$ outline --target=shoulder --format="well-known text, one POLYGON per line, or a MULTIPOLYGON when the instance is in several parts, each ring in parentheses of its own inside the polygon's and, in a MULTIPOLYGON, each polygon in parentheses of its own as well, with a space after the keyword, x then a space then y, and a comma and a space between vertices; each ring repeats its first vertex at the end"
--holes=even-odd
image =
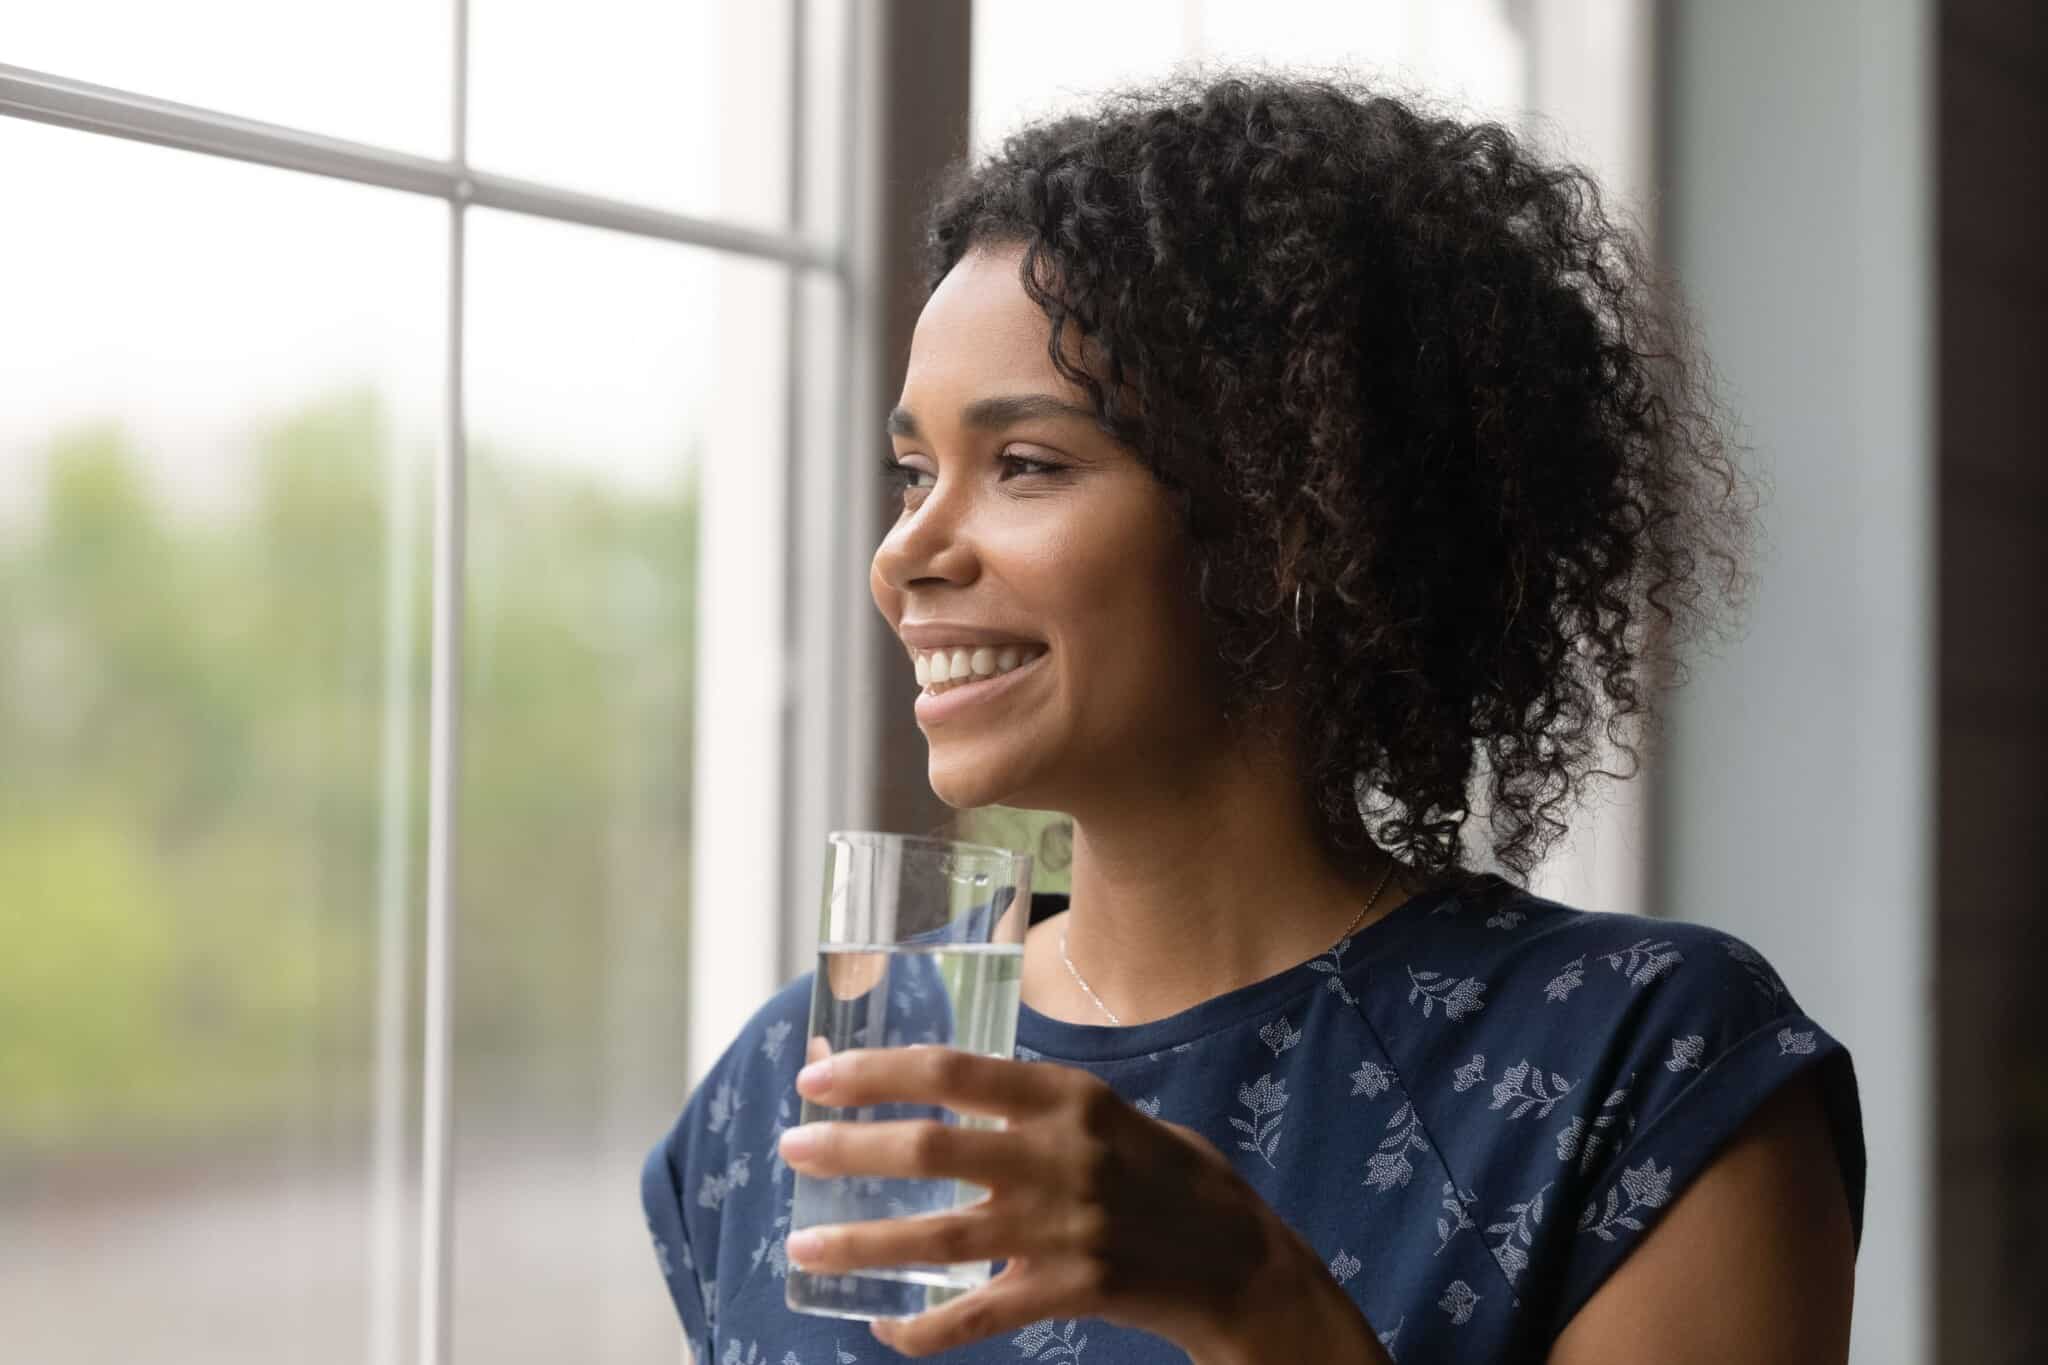
POLYGON ((1840 1179, 1860 1236, 1865 1156, 1854 1070, 1846 1048, 1801 1009, 1791 989, 1760 950, 1733 933, 1696 923, 1581 910, 1510 887, 1429 913, 1374 965, 1374 1017, 1454 1177, 1488 1207, 1530 1210, 1492 1250, 1512 1285, 1560 1323, 1587 1299, 1736 1135, 1797 1077, 1818 1097, 1840 1179))
MULTIPOLYGON (((1434 912, 1376 968, 1377 1013, 1425 1092, 1417 1102, 1441 1113, 1444 1096, 1430 1096, 1426 1076, 1449 1075, 1451 1096, 1480 1087, 1496 1111, 1511 1116, 1556 1107, 1579 1123, 1581 1132, 1559 1137, 1558 1155, 1597 1136, 1610 1152, 1653 1124, 1715 1104, 1747 1114, 1778 1079, 1847 1052, 1801 1008, 1791 989, 1763 953, 1739 936, 1709 925, 1579 909, 1511 888, 1434 912)), ((1452 1112, 1447 1129, 1479 1129, 1488 1141, 1499 1137, 1465 1108, 1452 1112)))
POLYGON ((1800 1011, 1790 989, 1762 952, 1736 935, 1704 924, 1579 909, 1520 890, 1505 888, 1486 895, 1448 899, 1430 912, 1380 963, 1380 991, 1400 987, 1426 1019, 1435 1013, 1432 1003, 1454 1022, 1470 1021, 1479 1031, 1551 1034, 1586 1040, 1588 1020, 1605 1021, 1609 1029, 1638 1032, 1684 1021, 1704 1030, 1699 1044, 1682 1047, 1677 1060, 1704 1061, 1704 1049, 1721 1038, 1800 1011))

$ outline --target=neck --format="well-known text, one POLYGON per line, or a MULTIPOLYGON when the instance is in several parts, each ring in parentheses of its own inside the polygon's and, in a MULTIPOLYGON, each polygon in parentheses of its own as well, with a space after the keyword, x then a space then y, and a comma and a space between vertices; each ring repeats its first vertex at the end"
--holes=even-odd
MULTIPOLYGON (((1360 927, 1385 915, 1421 885, 1385 858, 1352 875, 1337 869, 1322 851, 1296 778, 1285 764, 1233 755, 1200 770, 1123 787, 1071 812, 1075 823, 1071 910, 1047 929, 1067 931, 1070 956, 1086 981, 1125 1025, 1162 1018, 1293 967, 1330 949, 1386 880, 1360 927)), ((1108 1022, 1059 962, 1055 938, 1048 969, 1037 971, 1033 1007, 1075 1021, 1108 1022)))

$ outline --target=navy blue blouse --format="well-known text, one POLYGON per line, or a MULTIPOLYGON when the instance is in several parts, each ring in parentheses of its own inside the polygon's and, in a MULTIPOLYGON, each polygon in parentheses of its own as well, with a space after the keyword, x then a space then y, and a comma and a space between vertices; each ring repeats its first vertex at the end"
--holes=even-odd
MULTIPOLYGON (((1849 1052, 1803 1012, 1768 961, 1740 939, 1703 925, 1576 910, 1500 882, 1479 896, 1426 891, 1319 957, 1166 1018, 1125 1028, 1072 1024, 1021 1006, 1016 1056, 1087 1068, 1140 1109, 1204 1133, 1321 1257, 1399 1362, 1541 1360, 1563 1327, 1745 1120, 1787 1079, 1816 1068, 1859 1244, 1863 1221, 1865 1154, 1856 1081, 1849 1052)), ((855 1322, 794 1313, 783 1302, 791 1174, 776 1145, 801 1108, 793 1087, 807 1032, 813 974, 807 973, 767 1001, 722 1055, 644 1164, 641 1192, 659 1266, 699 1365, 851 1365, 904 1359, 855 1322)), ((940 1356, 983 1365, 1029 1360, 1101 1365, 1170 1365, 1187 1357, 1165 1340, 1095 1319, 1054 1318, 940 1356)), ((1033 923, 1065 908, 1065 896, 1034 896, 1033 923)))

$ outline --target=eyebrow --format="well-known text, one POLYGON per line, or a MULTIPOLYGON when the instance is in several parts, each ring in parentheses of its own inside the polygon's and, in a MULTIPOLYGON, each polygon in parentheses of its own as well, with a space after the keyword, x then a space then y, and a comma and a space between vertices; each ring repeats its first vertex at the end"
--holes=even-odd
MULTIPOLYGON (((962 412, 962 419, 968 426, 983 430, 995 430, 1029 420, 1055 418, 1077 418, 1094 423, 1097 419, 1093 410, 1045 393, 994 396, 977 400, 967 405, 962 412)), ((889 434, 915 439, 921 438, 921 432, 914 417, 906 407, 896 406, 886 419, 889 434)))

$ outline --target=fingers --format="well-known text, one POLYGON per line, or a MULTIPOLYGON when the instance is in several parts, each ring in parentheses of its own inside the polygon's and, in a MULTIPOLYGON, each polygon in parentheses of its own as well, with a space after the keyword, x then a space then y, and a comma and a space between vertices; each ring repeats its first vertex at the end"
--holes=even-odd
MULTIPOLYGON (((1026 1263, 1014 1260, 999 1277, 957 1300, 910 1318, 875 1321, 872 1332, 879 1340, 905 1356, 919 1357, 949 1350, 1047 1319, 1082 1317, 1099 1307, 1081 1284, 1063 1284, 1039 1273, 1025 1273, 1026 1263)), ((1075 1341, 1076 1324, 1069 1322, 1064 1325, 1064 1340, 1076 1357, 1084 1339, 1075 1341)))
POLYGON ((792 1262, 808 1272, 837 1275, 859 1268, 924 1264, 943 1265, 1011 1258, 1032 1235, 1014 1214, 1005 1216, 985 1201, 963 1209, 934 1214, 892 1217, 813 1228, 789 1235, 785 1246, 792 1262))
POLYGON ((993 1188, 1015 1183, 1043 1183, 1045 1176, 1020 1135, 1011 1131, 970 1128, 932 1119, 894 1121, 814 1122, 787 1130, 780 1139, 779 1150, 784 1161, 799 1172, 820 1177, 854 1174, 882 1178, 954 1178, 993 1188))
POLYGON ((797 1088, 805 1098, 839 1107, 856 1107, 888 1102, 935 1104, 960 1112, 1001 1117, 1020 1117, 1045 1110, 1071 1097, 1078 1086, 1101 1083, 1087 1073, 1057 1065, 983 1056, 933 1044, 891 1048, 845 1049, 817 1069, 806 1067, 797 1077, 797 1088))

